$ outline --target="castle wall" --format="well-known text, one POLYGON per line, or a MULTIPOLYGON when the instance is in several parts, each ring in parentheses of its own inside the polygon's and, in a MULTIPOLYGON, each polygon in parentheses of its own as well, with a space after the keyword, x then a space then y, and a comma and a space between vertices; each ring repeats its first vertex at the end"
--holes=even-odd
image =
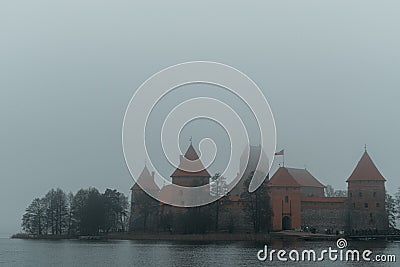
POLYGON ((388 230, 388 220, 386 212, 367 211, 353 210, 350 213, 349 230, 352 234, 356 234, 369 233, 377 231, 380 233, 384 232, 388 230))
POLYGON ((336 231, 342 231, 346 230, 346 205, 345 198, 337 200, 339 198, 334 198, 335 200, 330 201, 329 198, 324 198, 317 200, 312 201, 311 199, 301 201, 301 225, 302 229, 308 227, 309 229, 313 228, 319 233, 325 233, 326 230, 328 230, 332 233, 336 233, 336 231))

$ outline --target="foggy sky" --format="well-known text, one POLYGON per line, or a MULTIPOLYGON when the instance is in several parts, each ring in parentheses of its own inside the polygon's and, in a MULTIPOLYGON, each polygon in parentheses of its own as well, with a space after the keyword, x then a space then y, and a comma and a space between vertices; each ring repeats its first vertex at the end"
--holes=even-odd
MULTIPOLYGON (((138 3, 131 1, 26 1, 4 0, 0 4, 0 114, 2 126, 0 133, 0 235, 8 235, 19 231, 22 214, 33 198, 42 196, 51 188, 59 187, 68 192, 95 185, 102 191, 106 188, 115 188, 127 194, 132 182, 123 158, 121 142, 121 129, 124 112, 136 88, 154 73, 168 66, 191 60, 209 60, 228 64, 248 74, 265 93, 274 114, 277 128, 277 149, 285 148, 285 165, 301 168, 305 167, 324 184, 331 184, 338 189, 345 189, 346 180, 360 158, 367 143, 369 153, 388 182, 385 187, 392 193, 400 186, 398 170, 400 126, 398 121, 400 90, 400 3, 396 1, 262 1, 236 3, 230 1, 165 1, 138 3)), ((273 170, 282 162, 281 158, 276 158, 273 170)))

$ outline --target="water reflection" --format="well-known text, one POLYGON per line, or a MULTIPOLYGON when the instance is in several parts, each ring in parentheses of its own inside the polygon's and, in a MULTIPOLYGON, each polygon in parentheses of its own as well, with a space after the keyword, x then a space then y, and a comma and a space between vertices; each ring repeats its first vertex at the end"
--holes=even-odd
MULTIPOLYGON (((280 262, 276 260, 272 262, 259 262, 256 257, 257 251, 263 248, 264 243, 242 242, 199 242, 143 241, 117 241, 99 242, 77 241, 20 240, 0 239, 0 266, 53 266, 57 265, 70 266, 178 266, 289 266, 339 266, 394 266, 398 265, 394 263, 358 262, 333 262, 326 260, 322 262, 280 262)), ((272 249, 283 249, 288 251, 292 249, 302 250, 307 249, 313 249, 320 251, 329 247, 336 248, 336 241, 312 242, 307 242, 296 240, 276 240, 267 245, 272 249)), ((367 249, 372 250, 374 254, 400 254, 400 243, 394 242, 371 241, 357 242, 349 241, 349 249, 355 249, 362 250, 367 249)))

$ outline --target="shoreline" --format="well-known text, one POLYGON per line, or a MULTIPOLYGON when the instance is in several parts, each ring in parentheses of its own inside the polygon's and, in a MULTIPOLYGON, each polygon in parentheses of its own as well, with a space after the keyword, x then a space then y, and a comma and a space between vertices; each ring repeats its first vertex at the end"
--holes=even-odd
POLYGON ((367 241, 382 240, 391 241, 396 240, 400 240, 400 236, 372 236, 356 237, 339 235, 315 234, 305 232, 285 231, 279 231, 281 232, 261 233, 218 233, 196 234, 181 234, 159 233, 111 233, 103 235, 84 236, 70 235, 43 235, 17 234, 10 237, 13 239, 50 240, 71 240, 94 241, 121 240, 162 241, 241 241, 264 242, 269 242, 277 240, 288 241, 298 240, 299 241, 334 241, 339 238, 343 237, 349 240, 367 241))
POLYGON ((87 240, 91 241, 110 240, 128 240, 171 241, 263 241, 265 242, 270 240, 270 235, 266 233, 252 234, 254 233, 246 233, 228 234, 224 233, 194 234, 184 234, 154 233, 111 233, 104 235, 83 236, 65 235, 41 235, 19 234, 13 235, 9 238, 14 239, 47 240, 87 240))
POLYGON ((13 239, 51 240, 138 240, 161 241, 243 241, 268 242, 272 240, 295 240, 314 241, 335 240, 339 237, 333 235, 315 234, 298 232, 273 232, 269 233, 218 233, 196 234, 181 234, 159 233, 111 233, 103 235, 87 236, 63 235, 43 235, 17 234, 10 237, 13 239))

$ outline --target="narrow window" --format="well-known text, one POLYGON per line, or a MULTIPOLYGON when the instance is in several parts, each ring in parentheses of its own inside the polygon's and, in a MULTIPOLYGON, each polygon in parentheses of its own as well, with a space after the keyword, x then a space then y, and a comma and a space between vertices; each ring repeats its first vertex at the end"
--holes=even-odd
POLYGON ((285 203, 288 203, 289 199, 288 196, 285 196, 285 203))
POLYGON ((376 207, 380 207, 380 203, 376 203, 376 207))
POLYGON ((376 192, 373 192, 373 197, 376 197, 376 192))
POLYGON ((362 192, 359 192, 359 197, 362 197, 362 192))
POLYGON ((368 208, 368 203, 364 203, 364 207, 367 208, 368 208))

